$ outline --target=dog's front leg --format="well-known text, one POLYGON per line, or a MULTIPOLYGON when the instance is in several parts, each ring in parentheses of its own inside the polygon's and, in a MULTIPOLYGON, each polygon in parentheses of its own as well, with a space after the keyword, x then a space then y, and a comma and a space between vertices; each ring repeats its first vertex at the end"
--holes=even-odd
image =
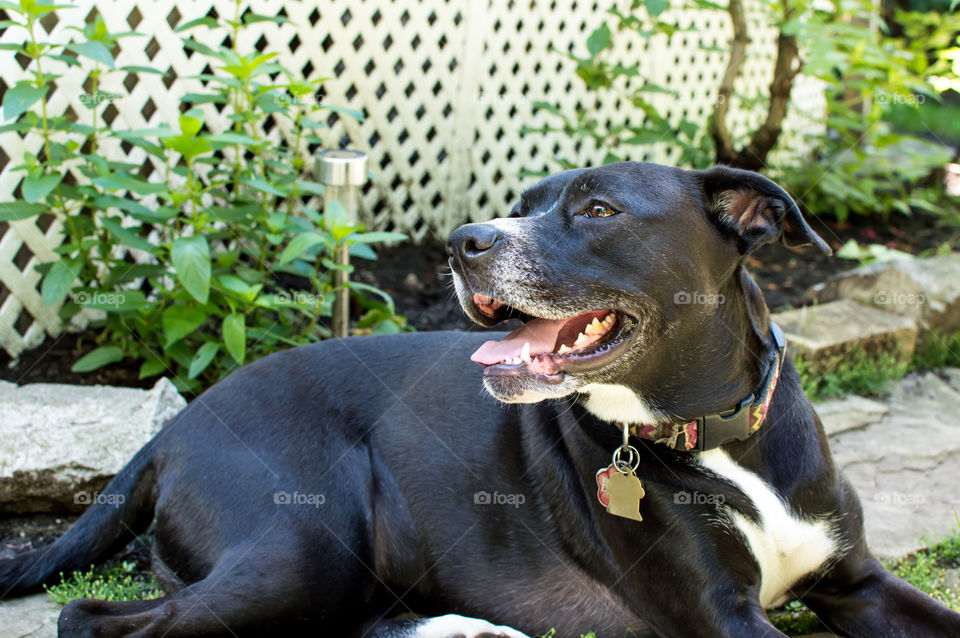
POLYGON ((876 559, 867 555, 856 561, 845 561, 837 566, 802 599, 833 632, 854 638, 955 638, 960 636, 960 615, 885 570, 876 559))

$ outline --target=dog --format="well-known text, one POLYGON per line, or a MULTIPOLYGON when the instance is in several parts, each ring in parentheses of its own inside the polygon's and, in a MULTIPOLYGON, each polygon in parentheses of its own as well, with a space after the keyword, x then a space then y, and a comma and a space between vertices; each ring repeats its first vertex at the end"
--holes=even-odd
POLYGON ((960 637, 960 615, 886 572, 866 547, 858 498, 832 462, 826 438, 757 286, 743 267, 747 256, 774 240, 830 251, 783 189, 759 174, 723 167, 694 171, 630 162, 558 173, 527 190, 507 218, 459 227, 447 241, 454 286, 464 312, 484 327, 515 317, 523 323, 511 333, 443 332, 330 340, 280 352, 243 367, 198 397, 137 454, 103 491, 124 498, 92 505, 56 544, 0 561, 0 596, 22 595, 109 555, 155 524, 155 569, 166 596, 138 602, 72 601, 58 619, 60 636, 359 636, 383 638, 508 637, 594 633, 599 637, 724 638, 785 636, 770 623, 764 610, 795 598, 807 604, 831 631, 854 638, 960 637))

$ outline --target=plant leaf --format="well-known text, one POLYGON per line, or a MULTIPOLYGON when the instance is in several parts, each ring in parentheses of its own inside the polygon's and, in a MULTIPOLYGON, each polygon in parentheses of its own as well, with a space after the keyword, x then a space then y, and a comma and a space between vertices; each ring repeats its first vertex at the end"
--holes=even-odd
POLYGON ((71 367, 71 372, 87 372, 95 370, 109 364, 117 362, 123 359, 124 355, 123 350, 118 346, 101 346, 87 354, 75 362, 71 367))
POLYGON ((406 235, 402 233, 381 231, 373 232, 356 233, 348 237, 346 243, 351 244, 365 244, 389 241, 403 241, 407 239, 406 235))
POLYGON ((611 45, 611 32, 608 25, 604 24, 591 33, 586 42, 588 51, 591 57, 595 57, 597 54, 606 49, 611 45))
POLYGON ((171 249, 171 260, 179 280, 190 295, 201 303, 208 303, 211 273, 211 263, 209 245, 205 237, 199 236, 192 237, 182 237, 175 240, 171 249))
POLYGON ((0 202, 0 221, 17 221, 29 218, 43 213, 48 209, 47 205, 39 203, 18 202, 0 202))
POLYGON ((106 217, 101 217, 100 221, 106 229, 124 244, 130 247, 152 253, 157 252, 157 247, 145 238, 139 236, 136 232, 137 228, 127 228, 123 227, 118 219, 106 217))
POLYGON ((166 340, 164 346, 166 348, 199 328, 206 321, 207 315, 201 308, 190 305, 174 305, 164 310, 162 317, 162 324, 166 340))
POLYGON ((53 264, 43 279, 41 287, 41 296, 45 305, 53 306, 67 294, 79 275, 81 268, 80 259, 60 259, 53 264))
POLYGON ((204 344, 198 349, 189 367, 188 378, 193 379, 197 378, 209 365, 220 349, 220 344, 212 341, 204 344))
POLYGON ((237 313, 232 313, 224 318, 222 325, 222 332, 225 345, 229 354, 237 363, 242 364, 244 360, 246 351, 245 318, 243 314, 237 313))
POLYGON ((47 93, 49 86, 37 87, 27 83, 21 83, 7 90, 3 98, 3 116, 4 120, 16 119, 38 101, 47 93))
POLYGON ((72 43, 67 48, 77 54, 83 56, 112 68, 114 67, 114 60, 108 48, 102 42, 91 40, 91 41, 72 43))
POLYGON ((281 253, 278 262, 281 265, 288 263, 299 257, 303 252, 312 247, 319 244, 325 244, 329 239, 320 234, 315 232, 306 232, 296 235, 281 253))
POLYGON ((30 203, 36 203, 44 198, 62 181, 62 174, 48 174, 35 178, 29 176, 25 177, 21 185, 21 191, 24 199, 30 203))

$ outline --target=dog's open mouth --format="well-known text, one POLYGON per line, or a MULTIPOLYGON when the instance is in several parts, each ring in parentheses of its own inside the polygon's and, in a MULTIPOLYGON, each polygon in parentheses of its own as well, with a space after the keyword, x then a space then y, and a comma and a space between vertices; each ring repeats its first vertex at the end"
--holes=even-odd
POLYGON ((497 300, 481 295, 474 295, 472 299, 482 313, 489 316, 496 314, 520 314, 526 323, 501 340, 485 342, 470 358, 485 367, 487 375, 532 374, 550 377, 566 371, 585 371, 605 366, 618 356, 637 327, 637 321, 632 315, 614 310, 597 310, 562 319, 549 319, 533 317, 513 311, 497 300))

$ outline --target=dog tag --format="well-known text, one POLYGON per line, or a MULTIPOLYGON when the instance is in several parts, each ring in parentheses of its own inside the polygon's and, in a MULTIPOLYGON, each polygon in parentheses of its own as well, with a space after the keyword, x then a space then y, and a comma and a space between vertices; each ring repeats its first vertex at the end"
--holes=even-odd
POLYGON ((612 465, 597 472, 597 477, 599 490, 598 495, 599 500, 607 509, 608 513, 638 521, 643 521, 639 511, 639 502, 646 495, 641 482, 629 468, 626 473, 621 473, 612 465))

